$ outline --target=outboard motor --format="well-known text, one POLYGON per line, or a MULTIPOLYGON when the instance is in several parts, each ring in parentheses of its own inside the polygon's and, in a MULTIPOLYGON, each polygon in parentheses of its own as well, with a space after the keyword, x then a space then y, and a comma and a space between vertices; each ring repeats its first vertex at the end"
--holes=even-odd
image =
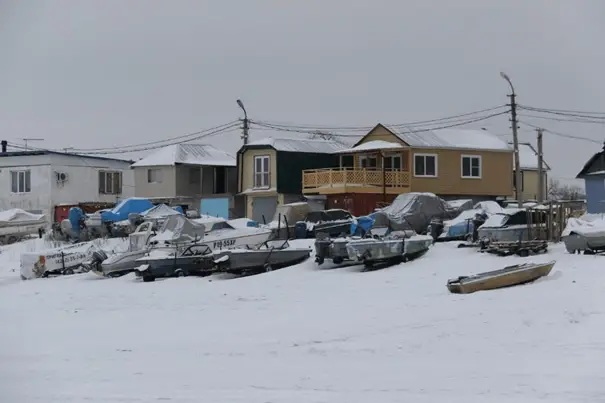
POLYGON ((444 227, 443 220, 440 218, 435 217, 431 219, 429 226, 429 232, 434 241, 438 239, 438 238, 443 232, 444 227))
POLYGON ((86 228, 85 223, 85 219, 86 217, 82 209, 78 207, 71 207, 68 213, 68 219, 71 226, 71 231, 76 238, 80 238, 81 230, 86 228))
POLYGON ((477 243, 478 239, 478 230, 480 226, 484 224, 487 219, 487 215, 484 213, 476 213, 472 221, 473 225, 472 241, 477 243))

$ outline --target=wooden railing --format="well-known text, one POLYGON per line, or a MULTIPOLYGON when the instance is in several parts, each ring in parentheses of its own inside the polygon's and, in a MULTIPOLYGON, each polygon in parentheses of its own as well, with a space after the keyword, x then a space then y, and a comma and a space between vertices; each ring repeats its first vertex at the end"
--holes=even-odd
POLYGON ((303 189, 330 187, 351 186, 402 187, 409 187, 410 173, 406 171, 390 169, 385 169, 384 172, 380 169, 329 168, 331 169, 325 169, 303 170, 303 189))

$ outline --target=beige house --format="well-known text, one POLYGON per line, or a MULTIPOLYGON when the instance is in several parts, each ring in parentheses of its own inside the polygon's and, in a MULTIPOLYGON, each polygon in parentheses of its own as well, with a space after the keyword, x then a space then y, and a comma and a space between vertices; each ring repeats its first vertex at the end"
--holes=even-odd
POLYGON ((390 203, 398 194, 410 192, 431 192, 448 199, 459 198, 470 198, 481 200, 511 197, 513 193, 512 173, 513 167, 513 149, 504 141, 495 135, 483 130, 449 129, 415 132, 378 124, 352 148, 339 151, 339 166, 303 171, 303 192, 307 195, 322 194, 328 196, 327 208, 345 208, 357 215, 366 214, 382 203, 390 203))
MULTIPOLYGON (((539 196, 539 186, 538 159, 538 154, 536 149, 529 143, 519 143, 519 155, 522 184, 522 196, 523 200, 537 200, 539 196)), ((550 171, 550 166, 543 160, 543 194, 545 198, 548 193, 548 171, 550 171)), ((513 170, 513 186, 514 184, 514 168, 513 170)), ((516 199, 516 188, 515 190, 514 196, 516 199)))
MULTIPOLYGON (((170 200, 177 204, 186 205, 190 208, 198 209, 205 214, 218 215, 214 206, 210 212, 206 206, 228 203, 229 209, 235 208, 233 197, 237 188, 236 161, 235 157, 211 145, 205 144, 177 144, 162 148, 131 165, 134 172, 135 196, 161 200, 170 200)), ((223 216, 225 206, 218 208, 223 212, 219 215, 223 216)))

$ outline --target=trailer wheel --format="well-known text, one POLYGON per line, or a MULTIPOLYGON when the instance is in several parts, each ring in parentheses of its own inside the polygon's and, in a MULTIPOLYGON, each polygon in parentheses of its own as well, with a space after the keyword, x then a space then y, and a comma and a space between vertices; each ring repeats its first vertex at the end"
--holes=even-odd
POLYGON ((151 275, 145 275, 142 278, 144 283, 145 282, 151 282, 155 281, 155 277, 151 275))
POLYGON ((269 272, 273 271, 273 269, 271 265, 269 264, 265 264, 264 267, 265 272, 269 272))
POLYGON ((70 275, 74 274, 74 273, 73 269, 69 268, 65 269, 63 271, 64 276, 65 275, 70 275))
POLYGON ((517 255, 521 257, 525 257, 529 256, 529 251, 526 249, 522 249, 517 252, 517 255))
POLYGON ((178 277, 185 277, 186 275, 186 273, 181 269, 177 269, 175 272, 175 276, 178 277))

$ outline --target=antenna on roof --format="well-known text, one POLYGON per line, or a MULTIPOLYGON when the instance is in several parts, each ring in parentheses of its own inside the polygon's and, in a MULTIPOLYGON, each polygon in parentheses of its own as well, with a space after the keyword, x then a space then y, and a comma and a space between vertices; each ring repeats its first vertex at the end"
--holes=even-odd
POLYGON ((319 130, 312 132, 310 139, 315 139, 319 138, 325 140, 334 140, 334 136, 332 134, 319 131, 319 130))
POLYGON ((24 150, 27 151, 28 149, 28 141, 44 141, 44 139, 38 138, 22 138, 21 140, 25 141, 24 142, 24 150))

